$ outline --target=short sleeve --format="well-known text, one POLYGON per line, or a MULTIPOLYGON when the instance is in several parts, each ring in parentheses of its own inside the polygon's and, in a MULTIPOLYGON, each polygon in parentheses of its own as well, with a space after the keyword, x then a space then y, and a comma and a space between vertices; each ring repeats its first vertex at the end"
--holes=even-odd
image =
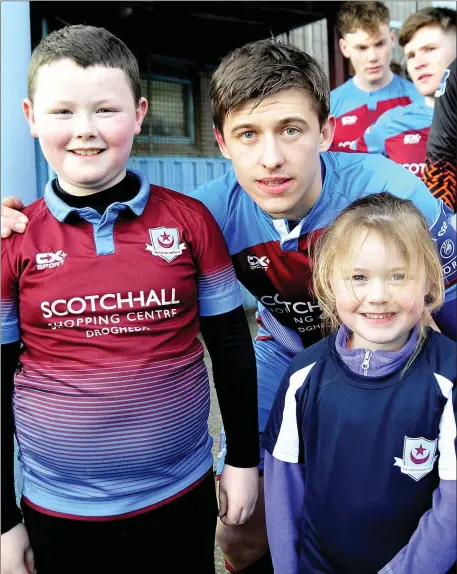
POLYGON ((284 462, 293 463, 303 463, 303 453, 301 431, 301 414, 304 404, 303 395, 306 395, 308 376, 315 363, 306 366, 295 370, 293 362, 283 378, 275 398, 263 439, 263 446, 273 457, 284 462), (297 402, 297 394, 301 395, 300 405, 297 402))
POLYGON ((196 252, 198 269, 198 287, 199 313, 203 316, 210 316, 226 313, 243 304, 243 297, 222 232, 209 210, 202 204, 201 232, 196 252))
POLYGON ((13 271, 11 263, 9 249, 7 243, 11 240, 5 239, 2 242, 1 299, 1 344, 7 344, 20 341, 19 318, 18 283, 13 271))

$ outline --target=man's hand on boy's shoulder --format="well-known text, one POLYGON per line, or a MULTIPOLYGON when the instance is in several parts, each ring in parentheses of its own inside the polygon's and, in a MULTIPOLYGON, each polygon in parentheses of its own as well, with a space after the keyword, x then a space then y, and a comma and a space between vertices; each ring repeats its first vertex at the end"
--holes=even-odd
POLYGON ((14 196, 10 196, 3 199, 1 203, 1 238, 6 238, 15 232, 23 233, 27 227, 28 219, 21 211, 25 207, 21 200, 14 196))
POLYGON ((218 515, 223 523, 228 526, 240 525, 247 521, 254 511, 258 496, 259 480, 258 467, 244 468, 236 467, 226 464, 222 473, 219 483, 219 513, 218 515))
POLYGON ((26 529, 23 523, 20 523, 1 535, 1 574, 36 574, 33 551, 30 545, 29 537, 26 529))

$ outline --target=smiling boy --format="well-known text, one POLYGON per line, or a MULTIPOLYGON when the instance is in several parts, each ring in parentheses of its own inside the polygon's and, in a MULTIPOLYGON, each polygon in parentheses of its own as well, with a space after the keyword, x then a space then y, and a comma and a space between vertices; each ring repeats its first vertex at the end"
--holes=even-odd
POLYGON ((190 558, 189 572, 214 574, 214 537, 217 509, 208 423, 210 393, 202 346, 197 337, 200 330, 209 350, 222 416, 229 428, 230 465, 223 479, 219 516, 230 525, 245 521, 255 506, 258 483, 258 441, 255 360, 239 287, 221 232, 208 210, 199 201, 151 184, 139 173, 125 170, 135 134, 139 134, 148 103, 141 95, 137 62, 127 47, 107 30, 86 26, 69 26, 45 37, 32 54, 29 77, 29 96, 22 104, 32 135, 39 139, 44 155, 58 176, 47 184, 44 196, 25 209, 30 222, 26 233, 2 242, 2 574, 14 574, 37 571, 41 574, 92 574, 154 571, 165 574, 182 571, 175 552, 175 526, 189 519, 193 523, 179 550, 190 558), (24 483, 21 505, 25 520, 16 506, 13 479, 13 429, 16 434, 24 483))

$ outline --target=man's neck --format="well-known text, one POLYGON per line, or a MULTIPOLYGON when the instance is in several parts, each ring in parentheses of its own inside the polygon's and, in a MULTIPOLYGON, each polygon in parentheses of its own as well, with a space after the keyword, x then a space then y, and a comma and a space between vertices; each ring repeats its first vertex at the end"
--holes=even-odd
POLYGON ((353 80, 356 86, 362 90, 368 92, 373 92, 381 89, 387 86, 392 80, 394 75, 390 69, 387 74, 377 82, 369 82, 364 78, 357 75, 353 76, 353 80))

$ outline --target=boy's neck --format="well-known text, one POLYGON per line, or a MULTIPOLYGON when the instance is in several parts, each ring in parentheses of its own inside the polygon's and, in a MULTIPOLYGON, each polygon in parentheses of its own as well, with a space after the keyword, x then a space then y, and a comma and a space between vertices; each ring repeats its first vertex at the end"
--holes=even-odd
POLYGON ((425 96, 424 98, 425 104, 429 107, 434 108, 435 106, 435 97, 433 96, 425 96))
POLYGON ((370 82, 363 78, 357 75, 353 76, 353 81, 358 88, 366 92, 372 92, 377 91, 387 86, 392 80, 394 75, 392 71, 388 69, 388 71, 383 78, 376 82, 370 82))

